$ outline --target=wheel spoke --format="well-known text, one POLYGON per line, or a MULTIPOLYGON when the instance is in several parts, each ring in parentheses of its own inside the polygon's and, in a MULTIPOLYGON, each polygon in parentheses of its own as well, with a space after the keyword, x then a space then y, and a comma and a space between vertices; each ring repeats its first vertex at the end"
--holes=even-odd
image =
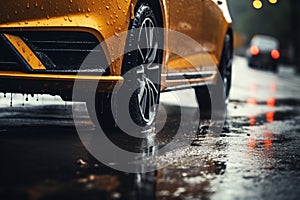
POLYGON ((153 60, 150 57, 151 53, 154 51, 153 46, 154 46, 153 43, 153 38, 154 32, 153 34, 154 29, 153 25, 150 23, 149 27, 147 27, 147 32, 146 30, 148 38, 147 39, 147 44, 148 44, 147 48, 146 61, 153 60))
POLYGON ((140 46, 141 40, 141 36, 142 36, 140 31, 139 36, 139 37, 138 41, 139 39, 138 44, 138 50, 143 62, 144 62, 145 58, 143 54, 143 52, 140 46))
POLYGON ((142 105, 144 116, 147 110, 147 105, 148 107, 147 101, 149 94, 148 96, 148 92, 149 91, 145 90, 145 93, 143 97, 143 105, 142 105))
POLYGON ((152 114, 151 110, 151 106, 152 108, 151 103, 151 98, 152 92, 151 94, 150 86, 148 81, 146 81, 147 91, 148 95, 147 102, 147 111, 148 112, 144 113, 145 118, 148 120, 150 120, 151 112, 152 114))
POLYGON ((138 49, 139 53, 143 61, 145 60, 142 50, 139 48, 138 49))
POLYGON ((139 101, 140 103, 142 98, 146 88, 145 87, 145 82, 141 80, 139 80, 140 84, 140 86, 138 96, 139 101))
POLYGON ((149 46, 150 43, 148 29, 150 29, 146 26, 144 27, 143 28, 145 33, 145 37, 146 41, 145 40, 146 44, 146 48, 147 52, 145 58, 146 60, 148 52, 148 51, 150 48, 150 44, 149 46))
POLYGON ((146 49, 148 49, 148 39, 147 33, 146 22, 144 21, 139 31, 138 42, 138 48, 140 55, 142 59, 143 64, 144 63, 146 59, 146 54, 148 53, 145 53, 145 47, 147 47, 146 49))
POLYGON ((146 111, 147 105, 148 92, 146 88, 145 89, 142 94, 140 99, 139 100, 139 104, 142 115, 143 113, 143 116, 146 111))
POLYGON ((147 65, 148 66, 153 63, 157 53, 158 44, 157 43, 155 35, 155 27, 152 21, 148 18, 143 22, 139 31, 138 44, 138 49, 140 56, 142 60, 142 63, 147 65))
POLYGON ((155 99, 155 95, 152 87, 150 90, 150 95, 151 93, 150 98, 151 98, 150 101, 151 102, 150 105, 151 105, 150 108, 149 108, 153 116, 153 113, 155 113, 155 105, 156 107, 155 103, 156 105, 155 99))
POLYGON ((155 96, 158 95, 158 90, 155 85, 151 80, 147 78, 147 81, 150 86, 150 87, 153 91, 155 96))
POLYGON ((141 113, 143 118, 148 121, 152 119, 155 115, 156 110, 155 105, 156 107, 156 99, 158 95, 158 91, 154 84, 151 80, 146 77, 144 77, 142 82, 144 82, 140 84, 142 85, 138 95, 139 104, 141 113))

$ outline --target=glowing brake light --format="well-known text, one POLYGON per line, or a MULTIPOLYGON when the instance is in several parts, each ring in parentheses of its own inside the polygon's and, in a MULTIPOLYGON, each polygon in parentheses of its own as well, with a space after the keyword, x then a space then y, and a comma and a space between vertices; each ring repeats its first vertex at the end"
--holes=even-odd
POLYGON ((251 46, 250 51, 250 53, 254 56, 258 55, 260 52, 259 48, 256 46, 251 46))
POLYGON ((280 52, 277 50, 272 50, 271 53, 271 57, 276 60, 280 58, 280 52))

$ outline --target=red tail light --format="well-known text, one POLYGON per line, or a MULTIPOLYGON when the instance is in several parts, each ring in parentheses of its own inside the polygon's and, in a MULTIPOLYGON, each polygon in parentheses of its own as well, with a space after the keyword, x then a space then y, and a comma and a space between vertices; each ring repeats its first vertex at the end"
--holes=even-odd
POLYGON ((272 50, 271 53, 271 57, 276 60, 280 58, 280 52, 277 50, 272 50))
POLYGON ((250 50, 250 53, 254 56, 258 55, 260 53, 260 49, 256 46, 251 46, 249 52, 250 50))

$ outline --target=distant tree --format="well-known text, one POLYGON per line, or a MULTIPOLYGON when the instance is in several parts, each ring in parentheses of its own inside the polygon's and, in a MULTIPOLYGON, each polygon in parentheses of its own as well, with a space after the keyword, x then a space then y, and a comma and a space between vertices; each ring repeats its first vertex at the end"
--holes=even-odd
POLYGON ((238 32, 244 33, 248 37, 252 37, 253 35, 258 33, 271 35, 283 40, 287 40, 287 36, 290 32, 290 5, 287 0, 281 1, 274 5, 268 3, 264 3, 262 8, 258 10, 252 7, 252 0, 228 0, 229 4, 233 18, 233 21, 235 29, 238 32))

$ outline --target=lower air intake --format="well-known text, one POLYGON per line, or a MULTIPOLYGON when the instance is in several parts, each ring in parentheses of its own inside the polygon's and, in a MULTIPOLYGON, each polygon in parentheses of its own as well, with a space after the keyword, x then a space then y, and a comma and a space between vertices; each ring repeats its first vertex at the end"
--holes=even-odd
POLYGON ((59 31, 59 32, 50 31, 38 32, 30 31, 32 32, 20 32, 15 34, 20 36, 24 41, 36 54, 43 63, 46 68, 46 71, 51 72, 96 72, 100 72, 105 74, 109 74, 109 70, 107 67, 107 61, 105 55, 103 51, 100 47, 98 39, 93 35, 89 33, 83 32, 64 31, 64 32, 59 31), (83 62, 90 53, 97 55, 97 59, 94 61, 86 63, 83 68, 81 67, 83 62))

